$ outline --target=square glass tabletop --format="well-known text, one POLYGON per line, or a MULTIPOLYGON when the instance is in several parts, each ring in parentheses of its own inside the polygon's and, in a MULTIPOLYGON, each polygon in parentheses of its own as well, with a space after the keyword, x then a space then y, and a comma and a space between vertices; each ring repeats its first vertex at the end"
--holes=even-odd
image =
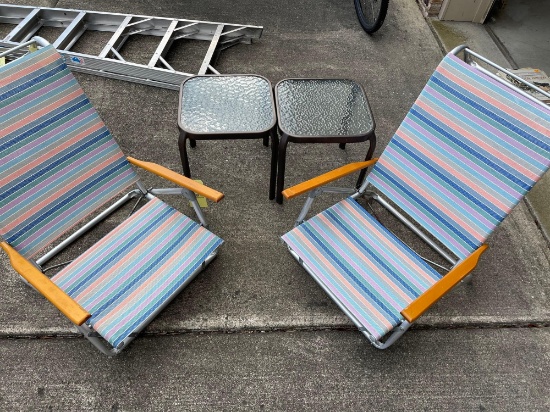
POLYGON ((270 130, 277 123, 271 86, 270 82, 261 76, 251 75, 206 75, 192 77, 183 82, 180 92, 180 107, 179 124, 181 129, 187 132, 195 134, 223 134, 246 133, 258 133, 270 130))
POLYGON ((374 131, 374 124, 367 98, 361 86, 353 81, 345 79, 287 79, 278 83, 275 89, 279 126, 282 132, 294 137, 337 137, 366 135, 374 131))

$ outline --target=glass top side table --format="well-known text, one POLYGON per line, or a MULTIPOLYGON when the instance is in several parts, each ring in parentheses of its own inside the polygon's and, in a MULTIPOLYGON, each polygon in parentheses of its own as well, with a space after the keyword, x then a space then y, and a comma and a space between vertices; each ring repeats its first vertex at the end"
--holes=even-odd
POLYGON ((277 156, 278 138, 275 130, 276 116, 271 83, 265 77, 254 75, 203 75, 191 77, 183 82, 180 89, 180 95, 178 119, 180 134, 178 143, 184 176, 191 177, 186 145, 186 140, 190 139, 190 147, 196 147, 196 140, 245 139, 261 138, 267 147, 270 135, 272 139, 272 152, 269 196, 272 200, 275 195, 276 161, 277 156))
MULTIPOLYGON (((369 148, 365 160, 371 159, 375 148, 376 141, 375 132, 375 125, 370 107, 365 92, 359 84, 351 80, 343 79, 284 79, 275 86, 275 96, 277 109, 278 125, 281 136, 279 144, 277 167, 277 185, 276 196, 278 204, 283 202, 282 192, 284 185, 284 180, 286 157, 286 147, 288 142, 303 143, 339 143, 341 149, 345 149, 345 144, 349 143, 369 141, 369 148)), ((366 170, 362 170, 358 180, 358 186, 364 178, 366 170)))

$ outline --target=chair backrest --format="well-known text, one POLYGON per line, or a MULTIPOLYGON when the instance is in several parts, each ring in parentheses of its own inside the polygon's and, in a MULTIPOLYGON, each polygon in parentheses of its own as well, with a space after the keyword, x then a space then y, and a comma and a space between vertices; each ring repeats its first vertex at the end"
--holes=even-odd
POLYGON ((529 100, 511 88, 491 78, 449 53, 437 68, 368 177, 368 181, 382 192, 461 259, 467 256, 484 242, 489 235, 548 169, 550 162, 550 109, 529 100))
POLYGON ((31 257, 120 192, 137 181, 137 176, 88 99, 67 67, 63 58, 51 45, 11 62, 0 69, 0 235, 24 256, 31 257))

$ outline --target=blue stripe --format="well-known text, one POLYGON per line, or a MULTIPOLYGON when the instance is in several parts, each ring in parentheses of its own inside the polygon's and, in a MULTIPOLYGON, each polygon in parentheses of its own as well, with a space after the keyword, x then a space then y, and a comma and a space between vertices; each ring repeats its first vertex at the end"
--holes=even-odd
POLYGON ((499 223, 506 215, 505 213, 499 214, 497 213, 466 191, 453 181, 443 174, 438 171, 437 169, 420 157, 406 146, 406 143, 401 143, 399 136, 396 135, 392 140, 393 144, 398 147, 409 156, 440 179, 446 183, 474 204, 487 213, 499 223))
POLYGON ((167 208, 158 215, 143 228, 133 237, 124 243, 124 245, 117 250, 114 254, 102 261, 100 265, 96 267, 77 283, 73 284, 70 288, 65 290, 72 298, 76 297, 83 288, 87 287, 88 283, 92 280, 114 261, 125 254, 125 252, 131 250, 133 245, 139 242, 143 238, 147 236, 150 232, 155 230, 158 224, 172 212, 167 208))
POLYGON ((349 277, 365 294, 371 298, 371 301, 376 303, 378 307, 384 311, 388 316, 391 319, 396 323, 402 319, 395 315, 390 308, 389 308, 375 296, 374 296, 370 290, 363 285, 351 271, 347 269, 345 265, 341 262, 331 250, 323 244, 323 243, 315 234, 310 228, 307 222, 299 227, 306 232, 314 242, 318 244, 319 246, 349 277))
POLYGON ((353 239, 357 246, 369 255, 375 261, 380 264, 385 271, 396 283, 400 285, 408 292, 410 297, 415 298, 419 295, 419 291, 415 290, 400 277, 380 256, 364 245, 361 241, 348 227, 339 220, 332 210, 328 209, 325 214, 329 217, 332 222, 336 225, 352 239, 353 239))
POLYGON ((111 135, 106 129, 104 132, 87 141, 75 148, 74 148, 58 159, 47 166, 34 173, 10 188, 10 189, 0 194, 0 202, 2 202, 25 186, 41 177, 53 169, 77 155, 78 155, 85 151, 89 147, 111 135))
MULTIPOLYGON (((113 168, 105 171, 99 175, 95 175, 95 178, 83 186, 80 186, 64 203, 59 205, 61 207, 70 202, 76 199, 84 192, 101 181, 116 174, 120 169, 125 168, 127 164, 125 158, 121 158, 116 164, 115 162, 113 168)), ((18 238, 23 236, 26 233, 34 228, 56 212, 59 208, 53 208, 46 212, 40 215, 40 217, 30 222, 7 239, 8 243, 15 242, 18 238)))
POLYGON ((509 179, 517 185, 528 191, 531 187, 523 182, 515 176, 502 168, 485 157, 476 152, 446 131, 427 117, 423 115, 414 107, 412 107, 409 112, 425 124, 427 124, 456 145, 460 147, 482 162, 509 179))
POLYGON ((428 90, 424 90, 421 97, 429 102, 430 106, 438 109, 439 112, 446 112, 447 116, 454 118, 456 122, 462 124, 463 127, 472 129, 478 137, 481 136, 485 141, 489 145, 500 151, 508 157, 513 159, 535 173, 543 173, 546 168, 545 164, 524 153, 509 141, 504 139, 488 130, 487 127, 493 128, 509 138, 518 145, 521 145, 524 150, 534 153, 538 156, 543 156, 542 154, 519 142, 511 135, 497 126, 491 124, 479 118, 475 112, 469 111, 467 107, 462 106, 452 96, 448 96, 445 92, 441 91, 437 88, 431 88, 435 93, 439 93, 440 97, 433 94, 428 90), (468 114, 464 114, 454 109, 450 109, 446 102, 443 101, 442 98, 448 99, 466 112, 468 114), (477 121, 472 121, 468 116, 469 114, 476 117, 477 121))
MULTIPOLYGON (((29 130, 22 134, 17 136, 13 139, 5 142, 4 144, 0 145, 0 155, 5 150, 10 148, 15 144, 40 131, 44 128, 50 125, 77 110, 80 108, 90 104, 88 98, 84 95, 78 97, 79 101, 73 106, 69 107, 61 112, 56 114, 50 113, 46 114, 47 119, 41 123, 33 127, 29 130)), ((68 103, 73 104, 76 99, 68 103)))
POLYGON ((547 144, 531 135, 502 117, 484 107, 465 95, 454 89, 438 78, 435 74, 430 80, 462 101, 503 126, 515 134, 522 137, 548 153, 550 153, 550 145, 547 144))
MULTIPOLYGON (((26 103, 8 112, 0 117, 0 123, 2 123, 13 117, 19 116, 21 114, 31 110, 40 110, 40 106, 50 101, 56 101, 61 98, 57 96, 63 96, 68 89, 75 87, 76 83, 75 81, 67 81, 66 83, 58 85, 46 93, 35 97, 26 103)), ((41 87, 29 94, 35 93, 43 87, 41 87)), ((56 82, 65 78, 62 75, 56 82)), ((20 99, 14 99, 14 103, 20 99)), ((30 97, 29 95, 24 97, 30 97)))
POLYGON ((456 227, 448 220, 435 211, 425 202, 416 196, 402 185, 402 184, 392 177, 392 173, 389 171, 386 172, 378 162, 373 170, 373 174, 376 170, 398 188, 410 199, 415 201, 419 205, 430 215, 442 224, 473 250, 480 246, 474 243, 473 243, 471 239, 467 238, 464 233, 456 229, 456 227))
MULTIPOLYGON (((60 141, 63 139, 69 139, 74 132, 80 129, 85 130, 94 124, 93 122, 99 120, 96 113, 93 112, 68 128, 64 128, 56 133, 51 138, 60 141)), ((34 153, 39 153, 48 147, 52 145, 52 141, 48 139, 28 150, 23 151, 27 153, 31 151, 34 153)), ((5 171, 9 170, 11 167, 16 166, 21 162, 20 156, 16 156, 9 161, 2 164, 1 169, 5 171)), ((12 151, 12 153, 26 146, 23 144, 20 148, 12 151)), ((61 125, 60 128, 65 125, 61 125)), ((31 144, 35 142, 30 142, 31 144)))
MULTIPOLYGON (((130 282, 124 284, 124 287, 122 288, 101 306, 95 309, 92 317, 92 321, 99 318, 104 311, 114 302, 145 277, 181 243, 185 241, 190 233, 194 233, 198 228, 198 224, 190 224, 176 239, 172 239, 163 252, 159 255, 154 260, 150 261, 148 265, 134 276, 130 282)), ((174 211, 169 209, 167 210, 171 215, 174 211)))
POLYGON ((151 307, 140 315, 135 321, 118 333, 119 339, 114 340, 113 347, 116 347, 152 315, 152 313, 172 295, 206 259, 213 251, 220 246, 222 242, 221 239, 217 238, 215 243, 209 248, 202 251, 197 261, 193 266, 188 268, 187 273, 179 281, 175 283, 173 287, 167 290, 158 301, 157 304, 151 307))
MULTIPOLYGON (((0 95, 0 101, 4 100, 24 91, 29 88, 63 71, 68 67, 66 65, 63 61, 63 63, 32 79, 0 95)), ((55 61, 49 65, 43 68, 44 69, 56 63, 55 61)), ((32 73, 35 74, 36 72, 32 73)))

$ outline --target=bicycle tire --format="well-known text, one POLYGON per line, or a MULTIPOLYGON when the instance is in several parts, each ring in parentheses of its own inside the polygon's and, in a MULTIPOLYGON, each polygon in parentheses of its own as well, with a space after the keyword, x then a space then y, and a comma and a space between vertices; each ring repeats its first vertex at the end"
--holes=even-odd
POLYGON ((377 31, 382 25, 385 19, 387 12, 389 0, 354 0, 355 9, 360 24, 366 33, 372 34, 377 31))

